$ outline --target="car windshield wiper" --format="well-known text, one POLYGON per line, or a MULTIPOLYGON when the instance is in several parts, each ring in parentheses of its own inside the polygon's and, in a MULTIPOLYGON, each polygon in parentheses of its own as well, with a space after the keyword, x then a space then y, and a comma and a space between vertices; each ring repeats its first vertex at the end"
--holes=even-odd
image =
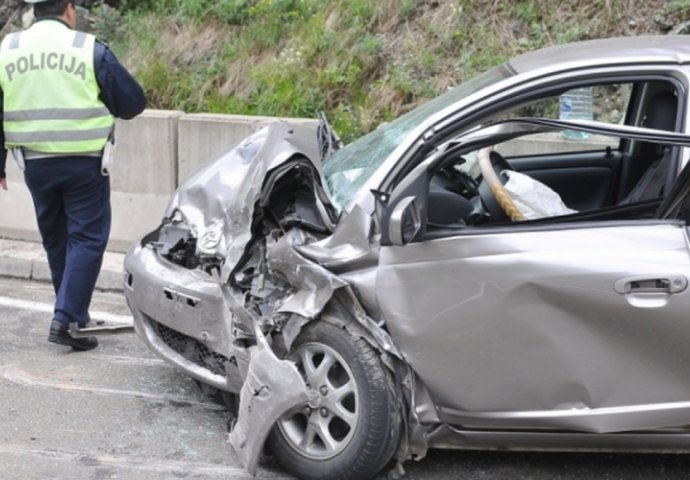
POLYGON ((333 130, 328 121, 324 112, 320 111, 318 114, 319 122, 317 133, 319 149, 322 164, 337 150, 342 147, 342 143, 335 132, 333 130))

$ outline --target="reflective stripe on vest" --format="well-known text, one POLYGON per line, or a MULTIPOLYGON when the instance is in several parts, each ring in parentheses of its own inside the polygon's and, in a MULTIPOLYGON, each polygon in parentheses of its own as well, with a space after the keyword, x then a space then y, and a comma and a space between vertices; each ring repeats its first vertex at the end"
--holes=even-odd
POLYGON ((4 94, 4 125, 6 145, 9 149, 18 146, 25 147, 37 152, 62 154, 101 151, 114 125, 114 119, 99 97, 100 91, 96 79, 93 61, 95 37, 86 33, 73 31, 60 22, 53 20, 41 20, 27 30, 6 36, 0 47, 0 85, 4 94))

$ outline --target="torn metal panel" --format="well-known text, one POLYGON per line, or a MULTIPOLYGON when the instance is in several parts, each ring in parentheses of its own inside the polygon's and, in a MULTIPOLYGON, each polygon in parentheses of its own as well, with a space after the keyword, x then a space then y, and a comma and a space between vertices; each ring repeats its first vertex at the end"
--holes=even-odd
POLYGON ((372 254, 372 250, 375 246, 371 238, 372 222, 372 217, 357 205, 350 211, 343 215, 333 234, 319 241, 295 247, 301 254, 315 262, 330 268, 347 263, 352 263, 358 259, 372 254))
POLYGON ((304 156, 318 165, 318 149, 305 139, 315 137, 316 126, 309 124, 299 125, 277 122, 260 130, 231 151, 205 164, 177 190, 166 210, 166 217, 174 219, 176 215, 181 215, 181 221, 190 229, 192 236, 197 239, 197 254, 216 257, 224 260, 225 279, 235 267, 251 238, 251 228, 255 202, 260 198, 264 180, 269 172, 296 154, 304 156))
POLYGON ((290 314, 288 320, 284 324, 281 329, 284 345, 286 350, 289 351, 304 326, 309 323, 312 319, 295 314, 290 314))
MULTIPOLYGON (((384 329, 382 324, 375 322, 366 312, 358 300, 352 289, 348 286, 338 291, 334 302, 331 302, 323 313, 323 317, 336 322, 344 326, 354 335, 363 337, 368 339, 369 343, 379 349, 380 351, 388 353, 399 359, 403 359, 403 355, 398 349, 388 332, 384 329), (353 325, 357 325, 360 329, 354 329, 353 325)), ((390 364, 388 368, 394 369, 390 364)))
POLYGON ((308 318, 313 318, 318 315, 337 289, 348 284, 321 266, 306 259, 297 252, 294 246, 304 244, 307 238, 305 233, 299 230, 293 229, 267 249, 266 259, 269 269, 282 275, 296 291, 285 300, 275 311, 283 313, 295 313, 308 318))
MULTIPOLYGON (((221 294, 226 306, 226 312, 224 316, 224 325, 231 330, 231 338, 235 339, 250 338, 254 339, 256 324, 256 318, 244 308, 242 298, 237 298, 242 296, 221 282, 219 282, 221 294)), ((216 279, 218 282, 218 276, 216 275, 216 279)))
POLYGON ((257 329, 257 345, 250 348, 251 357, 245 382, 240 393, 240 402, 237 420, 230 434, 230 441, 242 464, 250 474, 254 475, 266 439, 275 422, 285 413, 301 405, 318 404, 319 393, 308 388, 293 362, 278 359, 271 349, 262 333, 257 329))
MULTIPOLYGON (((335 257, 326 254, 336 252, 335 258, 344 251, 333 243, 331 251, 327 249, 328 244, 306 243, 310 236, 301 230, 293 229, 274 243, 267 247, 267 263, 270 270, 284 277, 296 290, 277 306, 274 313, 288 313, 298 315, 288 320, 289 333, 286 340, 294 339, 298 333, 297 327, 306 324, 305 319, 312 319, 319 315, 334 297, 336 291, 340 291, 340 303, 347 306, 347 312, 341 312, 343 318, 355 318, 371 337, 373 345, 400 358, 400 354, 385 330, 367 314, 353 291, 349 282, 320 265, 302 255, 302 251, 307 250, 312 254, 318 254, 324 262, 335 257)), ((362 222, 363 217, 356 212, 353 217, 356 225, 367 228, 354 237, 354 243, 344 247, 363 252, 359 238, 366 237, 368 222, 362 222)), ((345 229, 349 234, 344 238, 353 238, 352 229, 345 229)))
MULTIPOLYGON (((292 229, 276 241, 268 240, 266 246, 266 264, 271 275, 263 281, 269 282, 274 276, 281 276, 295 291, 275 306, 273 320, 277 319, 277 314, 289 314, 287 321, 280 325, 284 346, 288 351, 304 325, 321 314, 326 307, 333 316, 333 299, 338 295, 338 303, 346 306, 346 311, 339 315, 335 322, 344 326, 354 335, 364 337, 382 352, 392 353, 399 359, 400 354, 385 331, 367 316, 350 289, 349 284, 319 265, 297 253, 296 246, 305 244, 314 239, 312 235, 298 229, 292 229)), ((254 471, 264 442, 275 420, 296 406, 308 403, 308 396, 316 392, 310 390, 302 391, 281 384, 290 377, 275 366, 278 361, 267 345, 259 326, 265 323, 256 314, 244 307, 242 295, 223 284, 222 291, 229 310, 233 312, 234 322, 245 331, 252 325, 257 332, 258 347, 250 347, 251 354, 246 379, 241 391, 240 412, 237 425, 231 435, 231 440, 243 463, 250 472, 254 471), (287 394, 285 398, 266 394, 273 391, 287 394), (257 408, 265 413, 258 420, 257 408), (279 380, 278 375, 286 378, 279 380), (273 357, 267 360, 265 356, 273 357)), ((407 399, 411 398, 413 380, 408 377, 402 384, 407 399)), ((409 458, 406 446, 400 454, 400 458, 409 458)), ((385 363, 395 372, 395 367, 389 358, 385 363)), ((421 451, 425 448, 416 442, 416 451, 421 451)), ((407 370, 407 375, 411 378, 411 371, 407 370)), ((278 325, 270 325, 271 330, 278 325)))

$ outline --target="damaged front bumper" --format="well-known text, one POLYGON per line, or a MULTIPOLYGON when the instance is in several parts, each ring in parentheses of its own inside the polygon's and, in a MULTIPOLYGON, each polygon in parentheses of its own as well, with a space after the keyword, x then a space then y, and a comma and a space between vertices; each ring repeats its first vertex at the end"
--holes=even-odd
POLYGON ((224 391, 230 391, 237 382, 229 382, 228 377, 235 380, 239 379, 239 370, 227 347, 232 343, 231 335, 224 322, 217 320, 224 318, 227 312, 218 282, 209 275, 198 270, 189 270, 162 259, 151 246, 136 245, 129 253, 125 262, 125 296, 133 314, 135 330, 150 348, 165 360, 181 369, 197 380, 224 391))

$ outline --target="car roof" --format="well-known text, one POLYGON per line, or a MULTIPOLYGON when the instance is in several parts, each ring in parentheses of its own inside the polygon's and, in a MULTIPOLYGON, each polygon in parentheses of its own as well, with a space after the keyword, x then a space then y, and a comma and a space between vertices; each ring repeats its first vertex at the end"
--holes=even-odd
POLYGON ((584 62, 591 65, 603 63, 607 64, 652 63, 690 63, 690 39, 684 35, 668 35, 664 36, 648 36, 622 37, 592 40, 561 45, 533 51, 517 56, 507 62, 508 66, 516 73, 522 73, 537 69, 550 67, 557 71, 559 65, 571 63, 584 62))

